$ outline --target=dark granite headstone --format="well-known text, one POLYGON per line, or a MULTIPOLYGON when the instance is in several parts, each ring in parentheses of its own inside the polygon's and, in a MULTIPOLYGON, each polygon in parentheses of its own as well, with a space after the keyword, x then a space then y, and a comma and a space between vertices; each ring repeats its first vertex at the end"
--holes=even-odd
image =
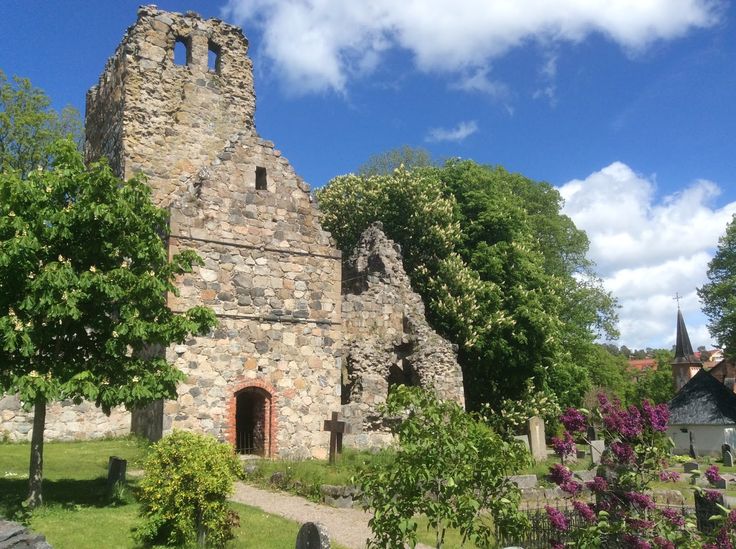
POLYGON ((695 471, 699 470, 699 464, 696 462, 688 462, 684 464, 684 472, 687 473, 691 473, 695 471))
POLYGON ((595 429, 592 425, 587 427, 587 432, 586 436, 589 442, 597 439, 597 434, 595 429))
POLYGON ((330 549, 331 546, 328 534, 324 526, 318 523, 308 522, 302 525, 297 536, 295 549, 330 549))

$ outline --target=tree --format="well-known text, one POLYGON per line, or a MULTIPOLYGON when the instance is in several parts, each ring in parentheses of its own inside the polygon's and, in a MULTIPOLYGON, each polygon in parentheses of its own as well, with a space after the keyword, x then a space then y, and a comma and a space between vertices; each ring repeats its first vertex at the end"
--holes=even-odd
POLYGON ((367 161, 358 168, 358 174, 363 176, 380 175, 389 175, 396 169, 402 166, 408 170, 412 170, 416 168, 428 167, 434 165, 430 154, 426 149, 420 148, 416 148, 405 145, 404 146, 371 156, 367 161))
POLYGON ((82 141, 82 125, 77 111, 71 107, 66 107, 59 114, 50 107, 51 102, 42 90, 33 87, 28 79, 15 77, 10 81, 0 70, 0 172, 15 170, 24 178, 36 168, 48 168, 52 161, 52 144, 60 138, 70 137, 80 148, 82 141))
POLYGON ((732 358, 736 352, 736 287, 736 214, 727 225, 725 234, 720 237, 718 246, 715 255, 708 265, 707 277, 709 281, 697 291, 703 305, 703 311, 709 320, 708 327, 711 335, 724 350, 725 355, 732 358))
POLYGON ((25 179, 18 170, 0 173, 0 314, 0 392, 18 393, 24 405, 35 407, 29 476, 29 502, 33 507, 41 502, 44 427, 47 402, 60 399, 92 400, 107 413, 116 405, 136 406, 161 398, 172 398, 182 374, 153 349, 184 341, 191 333, 201 334, 216 324, 213 312, 197 306, 179 315, 167 308, 167 292, 176 292, 174 277, 190 270, 201 261, 193 251, 184 251, 170 258, 164 240, 168 229, 167 212, 151 205, 150 190, 141 178, 119 181, 104 161, 86 167, 73 143, 65 140, 49 151, 54 161, 52 170, 32 170, 25 179))
POLYGON ((533 378, 540 389, 554 390, 563 405, 579 404, 590 383, 583 365, 591 360, 593 340, 599 333, 613 333, 615 320, 614 302, 593 276, 586 258, 587 238, 567 217, 560 215, 561 198, 555 189, 501 169, 453 159, 443 167, 420 168, 409 171, 402 167, 389 174, 372 176, 339 176, 317 192, 325 225, 343 250, 352 249, 361 233, 372 221, 381 220, 387 235, 402 246, 405 267, 414 287, 423 297, 431 325, 459 346, 459 359, 463 370, 469 406, 476 409, 484 402, 501 403, 504 399, 521 397, 527 380, 533 378))
POLYGON ((431 393, 415 387, 395 386, 389 394, 384 412, 388 417, 395 417, 391 429, 399 439, 394 461, 377 462, 361 474, 361 488, 366 496, 366 505, 375 512, 369 523, 374 534, 369 547, 404 547, 406 543, 416 545, 416 515, 424 514, 436 535, 436 548, 444 547, 444 538, 447 528, 457 528, 462 536, 462 546, 472 541, 479 547, 488 547, 495 528, 511 535, 517 534, 527 521, 518 512, 520 492, 507 476, 529 461, 527 450, 517 442, 506 442, 485 425, 480 418, 466 412, 454 401, 443 402, 431 393))

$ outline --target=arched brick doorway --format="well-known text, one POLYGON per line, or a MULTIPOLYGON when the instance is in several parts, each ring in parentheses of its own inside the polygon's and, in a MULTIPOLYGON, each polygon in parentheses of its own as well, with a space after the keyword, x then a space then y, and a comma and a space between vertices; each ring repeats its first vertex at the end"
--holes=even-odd
POLYGON ((272 428, 273 424, 272 417, 272 398, 270 393, 263 388, 250 386, 243 389, 235 394, 235 447, 237 452, 241 454, 252 454, 267 457, 272 455, 272 443, 273 437, 272 428))

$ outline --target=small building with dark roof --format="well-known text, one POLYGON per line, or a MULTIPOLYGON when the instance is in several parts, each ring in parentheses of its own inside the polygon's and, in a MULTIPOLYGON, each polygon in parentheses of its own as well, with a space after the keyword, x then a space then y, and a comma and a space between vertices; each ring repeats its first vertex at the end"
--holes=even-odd
POLYGON ((721 455, 721 445, 727 444, 736 449, 736 395, 717 379, 701 368, 682 388, 669 403, 670 417, 668 433, 675 445, 674 452, 680 454, 688 453, 692 443, 696 455, 721 455))

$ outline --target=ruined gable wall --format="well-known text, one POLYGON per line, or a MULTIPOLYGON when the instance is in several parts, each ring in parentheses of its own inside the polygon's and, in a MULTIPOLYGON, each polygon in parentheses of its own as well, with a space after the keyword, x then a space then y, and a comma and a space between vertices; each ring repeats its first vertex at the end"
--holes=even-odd
POLYGON ((379 447, 388 444, 392 439, 377 409, 385 401, 390 385, 403 384, 433 389, 440 398, 457 401, 464 406, 463 377, 452 344, 437 334, 426 321, 422 299, 411 287, 410 281, 403 268, 400 248, 383 233, 382 223, 374 223, 363 234, 355 250, 343 266, 343 324, 345 343, 342 376, 342 412, 351 427, 351 433, 346 439, 345 444, 360 447, 379 447))
POLYGON ((171 205, 172 252, 181 247, 195 249, 204 260, 204 266, 180 280, 180 296, 169 299, 173 310, 183 310, 195 304, 209 305, 218 314, 219 326, 210 337, 193 338, 185 345, 169 350, 169 357, 189 378, 178 387, 179 400, 165 403, 166 429, 181 428, 206 431, 222 439, 235 441, 234 398, 240 389, 254 383, 274 396, 273 453, 286 457, 324 456, 328 439, 321 422, 340 406, 340 252, 333 246, 329 234, 320 227, 318 211, 310 199, 308 189, 272 144, 247 131, 226 147, 210 167, 201 170, 188 195, 171 205), (265 169, 267 189, 256 190, 256 168, 265 169))
POLYGON ((155 203, 164 207, 185 191, 188 181, 200 166, 207 166, 224 147, 230 137, 253 124, 255 105, 251 62, 247 55, 248 43, 239 28, 215 19, 204 20, 194 13, 180 14, 162 11, 153 6, 142 6, 138 12, 138 20, 128 31, 103 73, 98 84, 89 91, 87 98, 87 159, 107 156, 118 174, 127 178, 137 173, 145 173, 153 190, 155 203), (186 44, 191 54, 188 65, 175 65, 174 50, 177 39, 186 44), (208 52, 211 46, 219 51, 219 72, 208 69, 208 52))

